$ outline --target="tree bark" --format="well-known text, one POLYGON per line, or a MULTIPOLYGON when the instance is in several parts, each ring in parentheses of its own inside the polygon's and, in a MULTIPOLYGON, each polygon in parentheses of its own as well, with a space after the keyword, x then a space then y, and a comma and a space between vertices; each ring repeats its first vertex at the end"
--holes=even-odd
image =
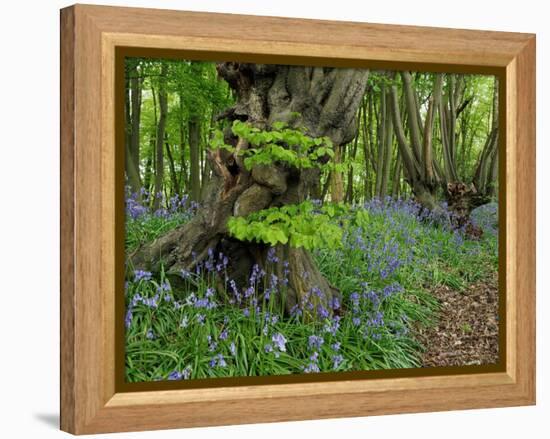
POLYGON ((392 152, 393 154, 393 125, 391 113, 391 106, 389 102, 391 98, 390 92, 386 92, 386 100, 388 103, 386 106, 386 110, 384 128, 385 131, 384 136, 384 142, 383 149, 384 153, 383 158, 383 164, 381 172, 382 173, 379 196, 383 198, 388 194, 388 184, 390 175, 392 152))
POLYGON ((172 185, 172 189, 171 193, 172 197, 175 194, 180 194, 180 183, 178 179, 178 175, 176 171, 175 165, 175 161, 173 156, 170 144, 168 140, 168 136, 165 136, 165 145, 168 161, 170 172, 170 176, 172 185))
MULTIPOLYGON (((422 177, 424 173, 423 169, 416 156, 415 147, 411 147, 407 141, 399 108, 398 95, 397 87, 394 85, 391 89, 391 100, 392 114, 394 129, 403 165, 404 174, 407 181, 418 202, 427 208, 433 211, 437 211, 441 209, 437 204, 434 195, 434 188, 430 187, 422 177)), ((411 111, 415 108, 410 108, 407 112, 410 119, 411 111)), ((411 133, 414 126, 418 129, 417 123, 411 125, 411 133)), ((409 96, 408 100, 414 102, 413 96, 409 96)), ((416 143, 420 140, 418 135, 416 143)), ((408 103, 406 107, 411 107, 408 103)), ((417 113, 413 110, 412 113, 417 113)), ((413 138, 416 136, 412 134, 413 138)))
MULTIPOLYGON (((139 248, 129 257, 132 267, 158 271, 162 265, 169 276, 178 276, 182 270, 190 270, 207 255, 208 250, 222 251, 229 256, 229 274, 238 282, 244 282, 242 273, 250 273, 253 265, 266 266, 267 246, 237 241, 228 236, 226 221, 233 215, 243 215, 273 206, 299 203, 305 199, 317 174, 308 169, 301 170, 274 164, 261 169, 246 170, 239 155, 220 150, 209 150, 208 157, 213 173, 199 211, 190 222, 171 231, 158 239, 139 248)), ((303 127, 311 137, 328 136, 336 147, 349 143, 357 135, 356 116, 366 85, 368 70, 234 63, 228 62, 217 65, 219 75, 226 80, 237 96, 236 104, 224 113, 227 118, 246 121, 262 129, 268 129, 274 122, 281 121, 295 127, 303 127)), ((302 248, 291 248, 287 245, 279 245, 275 248, 280 260, 271 269, 279 273, 287 268, 282 265, 287 262, 290 275, 284 304, 288 312, 294 304, 301 303, 314 289, 321 292, 311 298, 316 305, 328 308, 332 298, 340 294, 319 271, 309 253, 302 248)), ((247 148, 246 142, 242 139, 231 137, 225 140, 235 145, 237 150, 247 148)))
MULTIPOLYGON (((331 172, 331 188, 330 193, 332 202, 337 203, 342 202, 344 197, 343 187, 344 187, 343 181, 343 177, 342 172, 335 170, 331 172)), ((342 163, 342 146, 335 146, 334 162, 338 164, 342 163)))
POLYGON ((140 127, 142 92, 141 88, 142 78, 140 78, 138 69, 136 63, 132 63, 127 74, 126 113, 127 127, 128 133, 125 150, 126 156, 126 174, 128 178, 128 183, 133 193, 139 193, 141 187, 140 170, 140 127))
POLYGON ((191 199, 198 202, 200 198, 200 123, 197 116, 194 115, 190 117, 188 124, 189 145, 190 151, 190 191, 191 199))
POLYGON ((159 108, 159 115, 156 136, 155 152, 156 150, 155 171, 154 198, 153 207, 155 210, 159 208, 162 197, 164 173, 164 139, 166 126, 167 106, 167 94, 165 86, 165 83, 167 71, 166 64, 163 64, 161 68, 161 81, 158 92, 159 108))

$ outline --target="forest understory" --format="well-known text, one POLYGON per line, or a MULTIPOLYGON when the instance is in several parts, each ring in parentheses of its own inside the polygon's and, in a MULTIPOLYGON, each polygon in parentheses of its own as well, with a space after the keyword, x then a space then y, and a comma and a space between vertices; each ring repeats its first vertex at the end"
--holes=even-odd
MULTIPOLYGON (((470 239, 464 231, 453 230, 444 218, 432 214, 411 200, 388 200, 375 199, 346 213, 342 221, 349 221, 341 248, 315 250, 314 257, 324 276, 341 290, 341 300, 331 304, 331 309, 321 310, 322 319, 310 320, 303 312, 314 307, 308 299, 288 313, 280 300, 284 296, 287 283, 284 276, 276 280, 267 275, 270 262, 278 262, 273 251, 267 265, 252 272, 245 288, 239 288, 229 278, 221 288, 219 278, 225 278, 233 262, 225 256, 211 252, 209 257, 192 272, 181 272, 181 281, 173 285, 161 272, 159 276, 137 269, 127 283, 127 380, 135 381, 241 376, 261 376, 299 373, 492 364, 498 362, 498 346, 497 231, 491 211, 476 219, 485 232, 481 238, 470 239)), ((172 211, 152 213, 130 197, 128 201, 127 246, 129 251, 190 220, 197 208, 186 199, 174 204, 172 211)))

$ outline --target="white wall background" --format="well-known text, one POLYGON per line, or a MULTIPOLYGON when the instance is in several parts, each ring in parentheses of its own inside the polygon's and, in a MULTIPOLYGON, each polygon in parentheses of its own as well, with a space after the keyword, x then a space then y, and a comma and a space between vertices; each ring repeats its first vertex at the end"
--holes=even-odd
MULTIPOLYGON (((0 15, 0 375, 0 435, 6 438, 31 437, 49 438, 65 435, 57 430, 59 391, 59 304, 59 196, 59 9, 71 3, 58 0, 9 0, 2 3, 0 15)), ((550 242, 547 224, 550 220, 550 210, 547 204, 550 180, 543 170, 550 165, 548 115, 549 90, 545 80, 550 75, 548 63, 549 48, 548 15, 543 1, 482 1, 462 0, 454 2, 411 0, 373 1, 339 0, 334 2, 283 0, 272 1, 244 0, 164 0, 98 1, 105 4, 297 17, 526 32, 537 33, 538 59, 538 252, 538 406, 530 407, 270 424, 123 434, 115 437, 163 438, 179 437, 207 439, 220 436, 245 438, 297 437, 396 438, 483 438, 549 437, 541 430, 549 425, 550 405, 549 323, 547 294, 550 284, 547 267, 550 262, 550 242)))

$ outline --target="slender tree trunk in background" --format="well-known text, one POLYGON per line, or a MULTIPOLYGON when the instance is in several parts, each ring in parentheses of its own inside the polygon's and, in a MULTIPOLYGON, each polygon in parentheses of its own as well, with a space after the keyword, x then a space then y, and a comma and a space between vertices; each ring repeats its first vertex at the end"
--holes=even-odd
POLYGON ((168 140, 168 136, 165 134, 165 145, 168 161, 172 186, 171 189, 171 197, 175 194, 180 194, 180 184, 178 179, 178 175, 176 171, 174 158, 172 152, 170 144, 168 140))
POLYGON ((185 154, 186 144, 186 140, 184 113, 184 107, 183 92, 180 91, 178 98, 179 104, 179 124, 180 146, 180 162, 181 160, 180 177, 181 187, 187 192, 189 192, 189 179, 187 165, 187 159, 185 154))
POLYGON ((487 197, 491 197, 492 198, 496 197, 498 184, 498 140, 496 141, 497 145, 494 150, 488 176, 488 183, 486 189, 486 193, 487 197))
MULTIPOLYGON (((188 131, 190 154, 190 164, 189 162, 190 176, 189 180, 190 186, 190 197, 192 201, 201 202, 201 177, 203 156, 201 158, 201 130, 202 120, 204 116, 201 109, 196 107, 189 108, 188 131)), ((192 73, 197 75, 201 75, 201 69, 199 63, 191 62, 190 68, 192 73)))
POLYGON ((384 152, 381 182, 379 196, 382 198, 388 194, 388 185, 390 173, 393 148, 393 125, 391 113, 391 107, 390 102, 391 98, 390 91, 388 90, 386 99, 387 103, 385 110, 384 135, 384 144, 383 148, 384 152))
POLYGON ((151 182, 153 163, 153 157, 155 153, 155 140, 153 136, 151 136, 150 141, 150 152, 147 157, 145 167, 143 182, 143 186, 147 191, 151 191, 151 182))
MULTIPOLYGON (((246 286, 253 264, 268 268, 275 274, 282 276, 283 270, 289 269, 288 287, 284 299, 284 305, 287 311, 303 300, 314 287, 319 291, 313 298, 314 311, 321 305, 329 309, 330 300, 341 295, 322 275, 309 252, 301 248, 293 248, 288 245, 279 245, 274 249, 279 262, 266 266, 268 246, 235 240, 227 235, 227 221, 230 216, 243 216, 269 207, 300 203, 306 198, 315 175, 307 169, 290 169, 276 164, 256 167, 249 171, 242 164, 240 156, 216 150, 209 152, 209 160, 214 174, 200 209, 191 221, 170 231, 153 242, 144 245, 129 256, 133 268, 160 271, 161 258, 166 275, 178 279, 182 269, 190 271, 209 254, 207 250, 220 251, 229 256, 228 276, 240 287, 246 286)), ((264 129, 279 121, 295 127, 304 127, 312 137, 328 136, 336 147, 350 143, 357 134, 356 115, 365 89, 368 71, 353 69, 286 66, 236 63, 218 63, 218 72, 236 93, 238 102, 225 113, 230 120, 239 119, 264 129)), ((229 134, 226 143, 236 145, 239 151, 248 147, 245 141, 229 134)))
MULTIPOLYGON (((342 202, 344 197, 343 190, 343 177, 342 172, 335 170, 331 171, 331 201, 335 203, 342 202)), ((335 146, 334 163, 338 164, 342 163, 343 147, 341 146, 335 146)))
POLYGON ((151 191, 152 195, 148 201, 151 208, 154 201, 154 176, 156 165, 156 134, 158 122, 157 113, 157 107, 156 92, 154 87, 151 87, 151 93, 153 104, 153 114, 154 118, 153 120, 154 124, 149 136, 149 152, 147 157, 144 175, 144 187, 147 191, 151 191))
MULTIPOLYGON (((201 151, 203 166, 202 164, 201 180, 200 199, 202 200, 206 195, 206 191, 208 187, 209 181, 211 177, 211 167, 207 158, 207 148, 202 146, 201 151)), ((209 119, 209 123, 207 127, 204 131, 203 142, 202 140, 201 145, 208 145, 209 137, 211 131, 214 125, 215 120, 215 116, 213 112, 209 119)))
POLYGON ((384 173, 385 148, 386 144, 385 137, 387 133, 386 127, 387 125, 387 110, 386 112, 387 102, 386 98, 387 96, 385 85, 382 85, 380 93, 380 107, 379 111, 380 115, 377 133, 378 152, 377 156, 375 193, 377 197, 381 197, 381 190, 382 180, 384 173))
POLYGON ((161 84, 158 91, 159 109, 159 118, 157 127, 155 151, 156 149, 155 172, 154 200, 153 209, 159 209, 162 197, 164 174, 164 141, 166 125, 167 107, 167 93, 165 88, 166 70, 166 64, 163 64, 161 70, 161 84))
POLYGON ((132 192, 135 192, 135 190, 132 186, 131 179, 131 168, 132 164, 130 150, 130 146, 132 133, 131 114, 131 95, 129 73, 128 66, 126 66, 125 73, 125 107, 124 105, 125 113, 125 164, 126 184, 129 185, 132 192))
POLYGON ((456 118, 453 89, 454 85, 454 75, 448 75, 447 92, 444 99, 439 99, 439 105, 438 105, 442 143, 443 158, 445 174, 445 181, 448 183, 455 183, 460 181, 456 170, 456 166, 454 158, 454 153, 456 140, 455 136, 456 118))
POLYGON ((371 163, 373 168, 373 172, 376 173, 377 171, 375 156, 375 143, 374 136, 375 118, 375 114, 372 91, 371 91, 368 96, 369 115, 368 119, 368 123, 369 124, 365 123, 365 127, 368 131, 369 147, 369 155, 371 163))
POLYGON ((498 155, 499 123, 499 83, 497 78, 495 78, 494 85, 493 94, 492 117, 492 131, 496 132, 493 147, 491 162, 489 166, 488 176, 486 186, 486 193, 488 197, 495 197, 497 192, 498 174, 498 161, 499 153, 498 155))
POLYGON ((405 71, 401 73, 403 84, 403 91, 407 116, 407 121, 410 134, 413 157, 416 162, 421 163, 422 157, 421 158, 422 141, 420 128, 421 122, 419 119, 419 110, 417 107, 417 101, 416 92, 413 87, 410 73, 405 71))
MULTIPOLYGON (((354 138, 353 146, 351 151, 350 164, 348 172, 346 193, 345 198, 345 202, 352 204, 354 199, 354 171, 353 164, 355 160, 357 152, 359 138, 359 134, 354 138)), ((359 126, 360 120, 358 116, 357 126, 359 126)))
MULTIPOLYGON (((448 93, 447 99, 448 105, 447 112, 448 110, 448 131, 449 151, 449 155, 452 162, 455 173, 456 174, 456 113, 455 93, 456 83, 456 75, 452 74, 449 74, 448 93)), ((455 176, 455 181, 458 181, 458 175, 455 176)))
POLYGON ((402 164, 401 159, 399 154, 397 154, 394 169, 394 171, 392 183, 392 197, 394 198, 398 198, 399 196, 399 191, 401 183, 401 176, 402 164))
POLYGON ((198 202, 200 199, 200 123, 198 116, 191 116, 188 123, 188 130, 190 154, 190 161, 189 165, 190 169, 190 177, 189 181, 190 185, 190 195, 192 200, 198 202))
POLYGON ((133 189, 138 192, 141 187, 140 170, 140 127, 141 115, 142 93, 142 79, 138 76, 139 72, 135 68, 134 75, 130 80, 131 90, 131 126, 130 153, 131 163, 130 167, 131 173, 131 180, 130 182, 133 189))
POLYGON ((431 187, 435 187, 434 163, 433 152, 432 137, 435 117, 434 116, 434 108, 441 99, 441 95, 443 78, 442 74, 438 74, 436 77, 433 94, 429 97, 428 104, 428 108, 424 128, 423 147, 424 172, 423 176, 428 185, 431 187))
POLYGON ((368 101, 363 97, 362 113, 362 117, 360 125, 360 132, 362 136, 363 155, 365 168, 364 170, 365 176, 364 181, 363 198, 365 202, 371 198, 370 187, 370 181, 369 150, 367 130, 367 113, 368 101))
POLYGON ((140 162, 140 153, 139 149, 140 135, 141 99, 141 81, 136 63, 132 63, 126 73, 126 84, 125 105, 126 127, 125 163, 127 182, 132 192, 138 194, 141 187, 140 172, 139 166, 140 162))

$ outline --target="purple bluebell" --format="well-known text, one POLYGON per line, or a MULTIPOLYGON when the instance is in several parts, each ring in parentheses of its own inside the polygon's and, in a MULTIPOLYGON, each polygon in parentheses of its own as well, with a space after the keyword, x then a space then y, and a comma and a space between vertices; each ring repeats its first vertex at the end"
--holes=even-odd
POLYGON ((315 335, 311 335, 308 339, 308 343, 309 347, 313 349, 317 349, 321 347, 324 342, 324 341, 323 337, 315 335))
POLYGON ((337 369, 339 366, 343 361, 343 356, 339 354, 332 356, 333 365, 333 369, 337 369))
POLYGON ((125 327, 128 329, 131 325, 133 317, 133 313, 131 308, 127 310, 125 317, 125 327))
POLYGON ((218 367, 223 368, 227 366, 227 364, 225 360, 223 355, 220 353, 212 357, 209 363, 209 364, 211 368, 218 367))
POLYGON ((228 336, 228 329, 224 329, 220 334, 219 336, 220 340, 227 340, 228 336))
POLYGON ((279 351, 286 352, 286 346, 287 340, 282 333, 274 333, 272 337, 272 341, 275 346, 279 351))
POLYGON ((141 280, 150 280, 152 276, 152 273, 147 271, 141 270, 135 270, 134 273, 134 281, 137 282, 141 280))

